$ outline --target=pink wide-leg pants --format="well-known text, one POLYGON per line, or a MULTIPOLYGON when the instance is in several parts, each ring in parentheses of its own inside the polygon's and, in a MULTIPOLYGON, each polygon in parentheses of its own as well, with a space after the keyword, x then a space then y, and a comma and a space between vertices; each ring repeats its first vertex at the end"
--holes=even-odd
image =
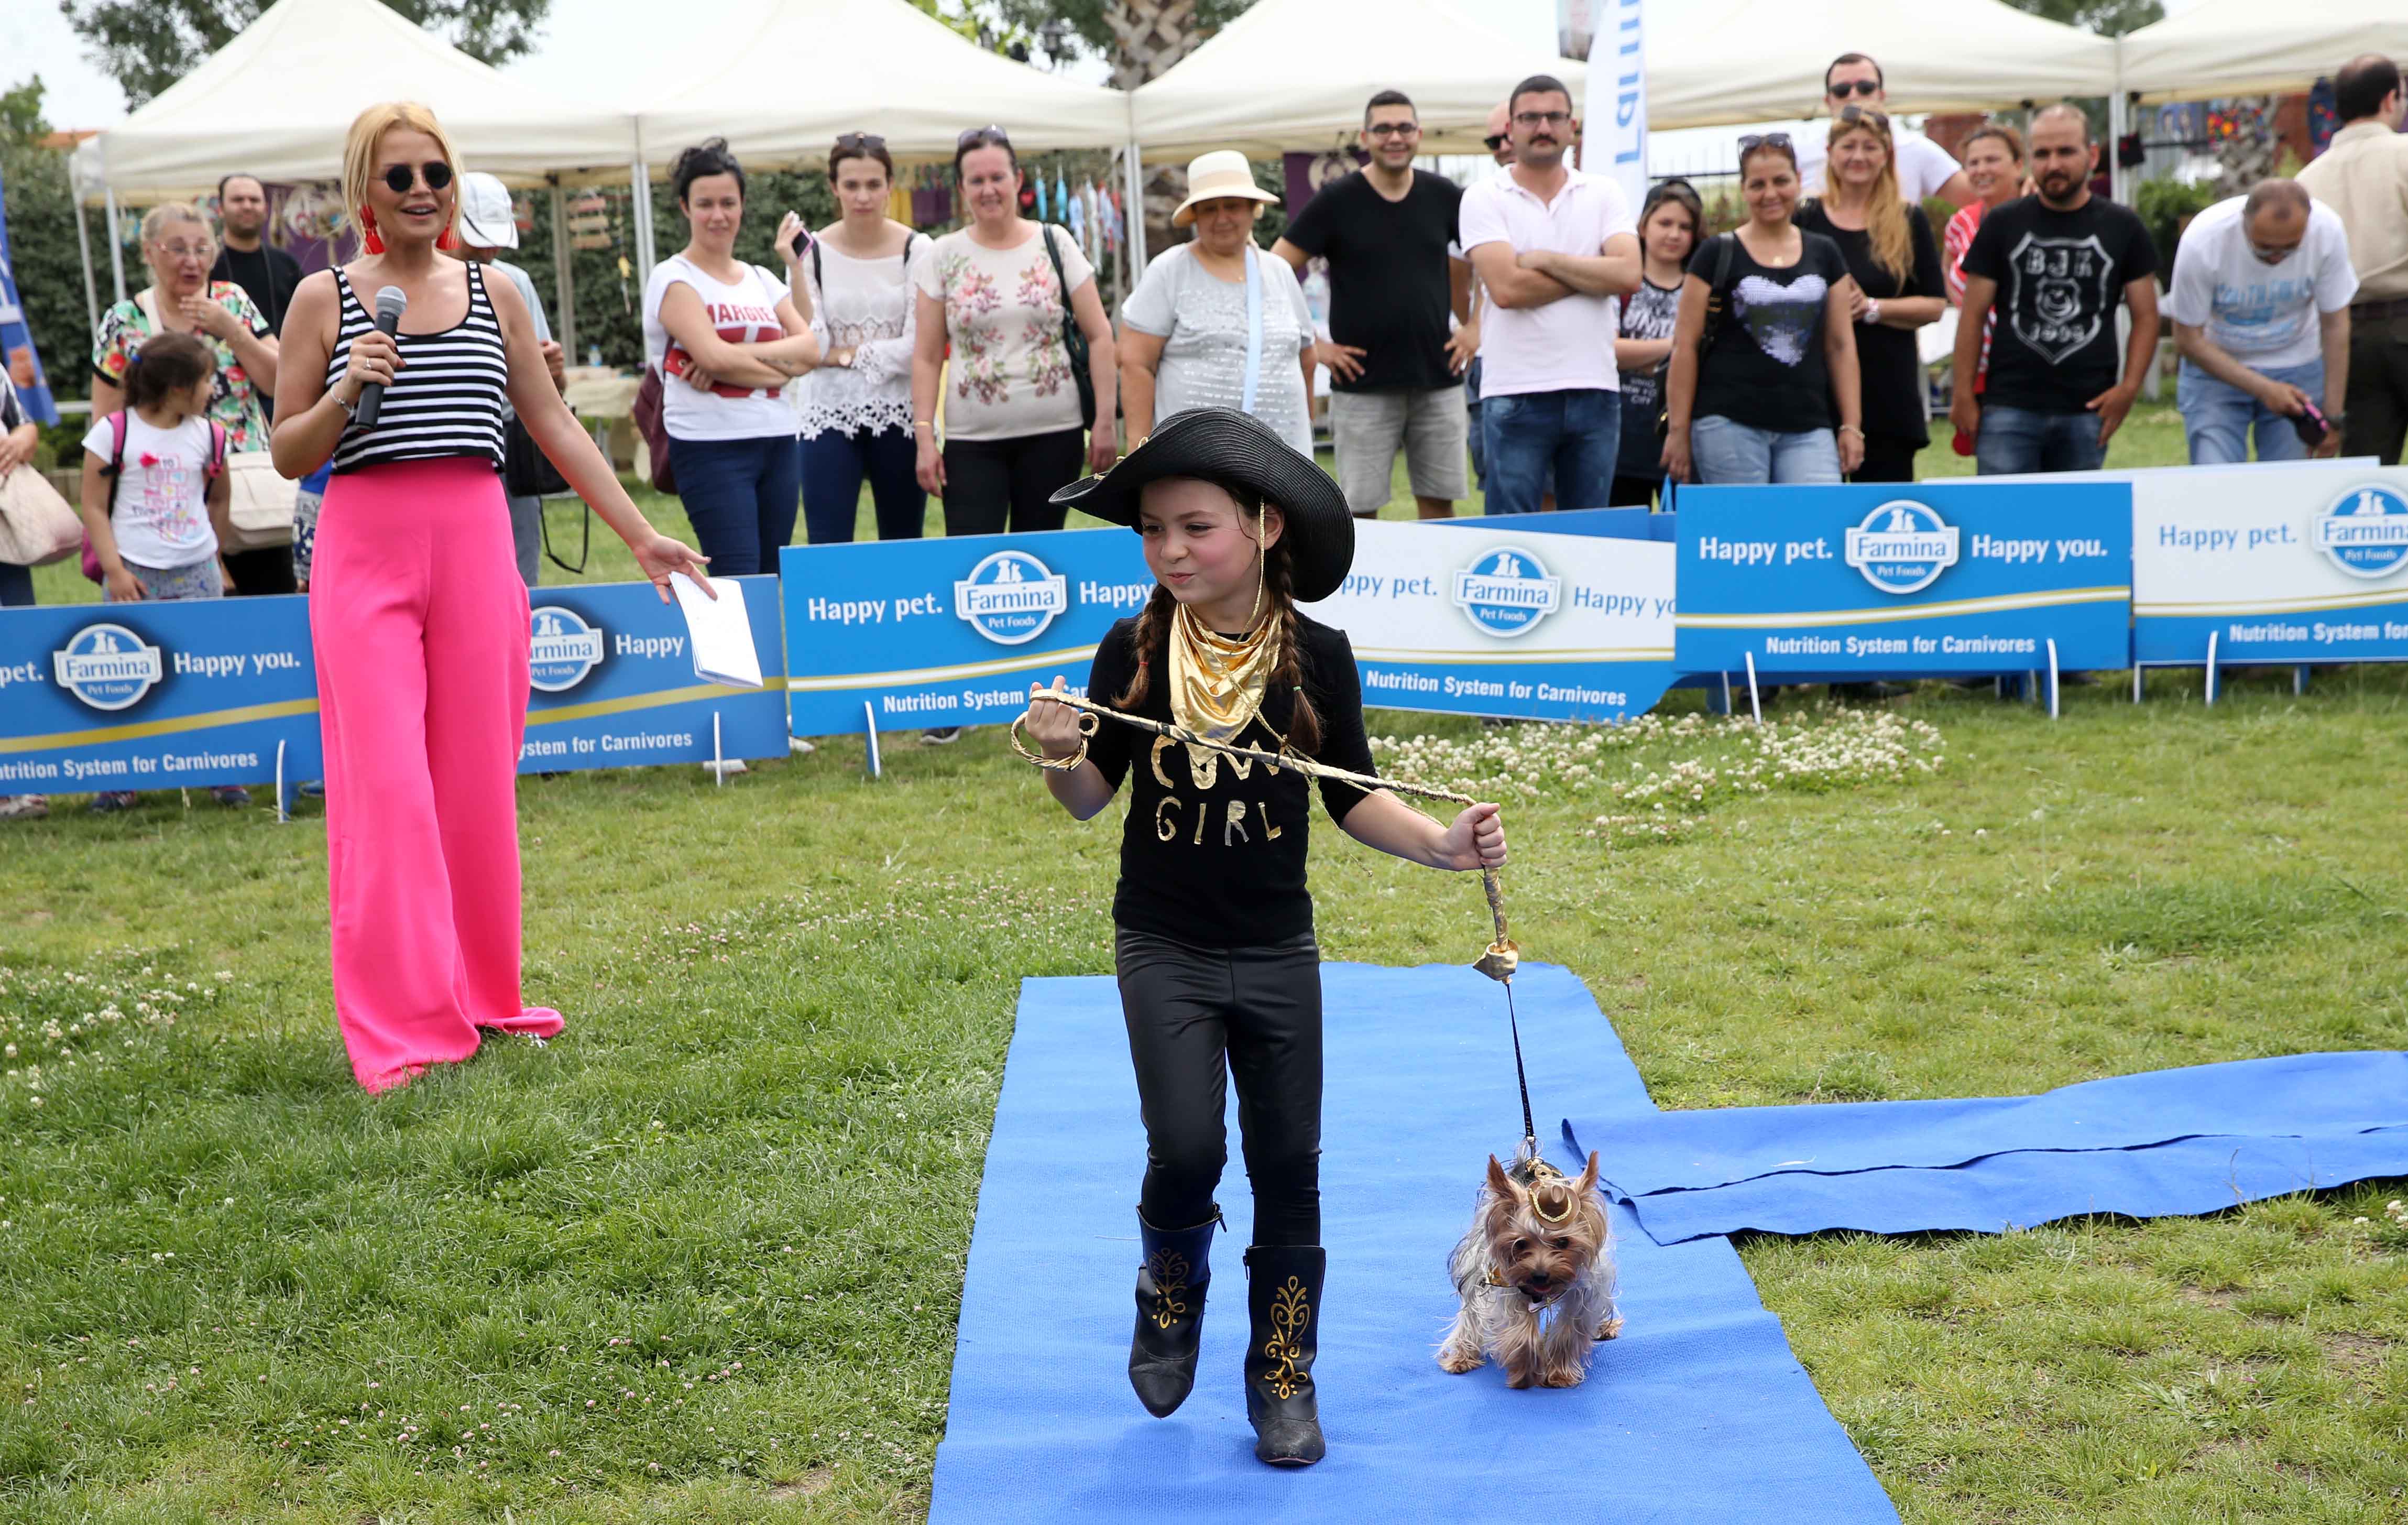
POLYGON ((529 695, 529 599, 517 573, 505 494, 493 466, 477 457, 383 465, 331 478, 322 509, 308 595, 324 753, 333 985, 338 1022, 357 1080, 372 1092, 405 1083, 429 1064, 465 1059, 477 1050, 481 1027, 551 1037, 563 1026, 557 1012, 521 1007, 521 870, 516 822, 516 773, 529 695))

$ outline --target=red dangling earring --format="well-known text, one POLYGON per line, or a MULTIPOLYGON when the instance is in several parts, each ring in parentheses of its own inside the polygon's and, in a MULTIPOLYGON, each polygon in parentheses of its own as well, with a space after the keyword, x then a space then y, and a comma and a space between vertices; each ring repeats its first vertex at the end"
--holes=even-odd
POLYGON ((380 255, 385 252, 385 247, 378 232, 374 215, 372 209, 363 209, 359 215, 359 222, 363 234, 363 246, 366 252, 374 255, 380 255))
POLYGON ((459 242, 452 228, 448 225, 438 236, 434 247, 437 251, 449 252, 456 250, 459 246, 459 242))

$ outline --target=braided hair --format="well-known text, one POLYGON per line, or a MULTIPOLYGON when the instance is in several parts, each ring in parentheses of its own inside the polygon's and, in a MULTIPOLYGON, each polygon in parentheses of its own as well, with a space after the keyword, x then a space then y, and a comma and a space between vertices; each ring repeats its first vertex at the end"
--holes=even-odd
MULTIPOLYGON (((1285 745, 1305 755, 1317 755, 1322 740, 1320 722, 1306 690, 1300 620, 1293 596, 1291 561, 1284 541, 1266 552, 1264 599, 1279 626, 1280 660, 1270 676, 1271 683, 1285 683, 1294 698, 1285 745)), ((1132 636, 1136 655, 1134 674, 1126 688, 1112 700, 1119 708, 1133 709, 1143 703, 1151 688, 1153 653, 1167 642, 1177 602, 1167 585, 1158 583, 1138 618, 1132 636)), ((1264 501, 1254 490, 1230 483, 1215 482, 1235 500, 1242 520, 1251 517, 1260 538, 1264 501)))

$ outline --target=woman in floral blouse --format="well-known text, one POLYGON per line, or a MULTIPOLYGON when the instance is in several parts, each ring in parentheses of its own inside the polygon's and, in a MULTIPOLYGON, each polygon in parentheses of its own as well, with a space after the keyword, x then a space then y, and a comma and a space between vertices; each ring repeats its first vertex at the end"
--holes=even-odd
MULTIPOLYGON (((159 331, 192 332, 211 347, 218 360, 208 418, 225 428, 229 453, 268 449, 268 408, 277 381, 279 343, 243 287, 208 278, 215 254, 214 239, 199 210, 189 205, 168 204, 154 208, 142 221, 142 246, 153 281, 132 299, 117 303, 104 314, 93 353, 93 411, 99 419, 124 407, 124 378, 129 364, 145 340, 159 331)), ((290 553, 281 547, 228 555, 226 560, 240 594, 295 592, 290 553)))
POLYGON ((915 338, 911 396, 917 476, 924 489, 941 495, 948 535, 1060 529, 1067 510, 1049 501, 1055 491, 1080 477, 1082 462, 1100 474, 1117 459, 1116 361, 1112 332, 1088 262, 1068 232, 1018 216, 1021 171, 1003 129, 986 126, 963 133, 956 147, 956 172, 972 218, 965 228, 937 239, 914 258, 915 338), (1092 432, 1082 438, 1082 405, 1063 336, 1066 307, 1086 338, 1096 411, 1092 432), (943 371, 944 440, 940 451, 935 428, 941 367, 943 371))

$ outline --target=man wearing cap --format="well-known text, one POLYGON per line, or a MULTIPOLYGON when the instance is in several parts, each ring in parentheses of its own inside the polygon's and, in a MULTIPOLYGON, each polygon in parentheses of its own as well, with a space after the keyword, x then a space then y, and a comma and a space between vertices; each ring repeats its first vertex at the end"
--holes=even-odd
MULTIPOLYGON (((527 272, 496 257, 500 252, 518 248, 518 230, 509 193, 501 181, 492 174, 470 172, 460 177, 458 232, 464 256, 509 278, 525 304, 555 386, 565 386, 565 354, 553 338, 542 303, 527 272)), ((541 497, 531 493, 508 496, 517 564, 523 580, 530 588, 538 583, 540 560, 541 497)), ((506 428, 514 417, 505 398, 506 428)))

